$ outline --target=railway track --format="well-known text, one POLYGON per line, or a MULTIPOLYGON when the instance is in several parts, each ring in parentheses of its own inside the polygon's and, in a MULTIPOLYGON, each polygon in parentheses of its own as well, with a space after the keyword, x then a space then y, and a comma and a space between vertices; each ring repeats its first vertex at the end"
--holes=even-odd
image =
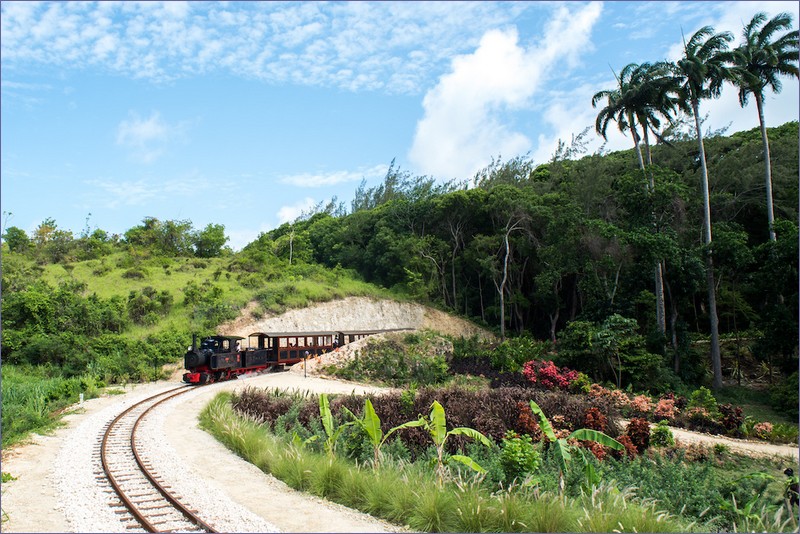
POLYGON ((129 407, 108 424, 100 444, 99 454, 102 471, 95 472, 100 484, 109 486, 108 492, 117 494, 118 504, 111 504, 127 529, 142 529, 148 532, 218 532, 206 523, 192 510, 180 502, 180 496, 173 494, 169 485, 162 481, 143 453, 137 449, 136 433, 139 425, 149 412, 162 403, 194 389, 186 385, 157 394, 129 407))

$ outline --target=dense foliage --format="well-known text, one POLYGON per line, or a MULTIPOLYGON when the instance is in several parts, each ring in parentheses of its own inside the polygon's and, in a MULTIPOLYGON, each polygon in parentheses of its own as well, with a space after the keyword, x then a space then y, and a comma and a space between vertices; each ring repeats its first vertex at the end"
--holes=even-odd
MULTIPOLYGON (((652 147, 654 189, 650 193, 630 151, 567 160, 557 153, 548 164, 538 165, 523 157, 495 162, 475 176, 472 186, 452 183, 434 187, 433 181, 391 168, 383 186, 359 191, 350 215, 321 212, 271 231, 248 249, 292 239, 295 257, 305 257, 330 267, 340 266, 356 270, 365 280, 412 295, 498 328, 563 343, 562 364, 585 359, 592 378, 640 388, 675 386, 678 378, 694 384, 702 380, 708 358, 691 343, 709 334, 705 282, 696 142, 689 139, 652 147), (657 330, 651 268, 655 258, 663 258, 668 328, 664 337, 657 330)), ((762 199, 761 138, 757 130, 707 138, 706 144, 715 232, 713 251, 724 357, 730 362, 730 339, 737 339, 736 357, 744 355, 787 372, 797 367, 797 265, 798 123, 794 122, 769 130, 778 240, 770 242, 762 199)), ((729 363, 725 373, 736 372, 729 363)))
MULTIPOLYGON (((754 519, 776 520, 766 530, 793 529, 788 507, 783 502, 782 462, 747 460, 728 453, 723 447, 713 449, 697 444, 677 444, 667 427, 659 424, 651 433, 647 420, 634 418, 625 429, 618 429, 618 413, 610 399, 591 395, 570 395, 558 391, 506 388, 482 392, 453 388, 423 388, 415 394, 395 393, 364 397, 343 394, 321 404, 314 395, 248 388, 230 398, 234 412, 259 425, 263 434, 285 440, 283 448, 295 451, 297 461, 304 450, 328 453, 328 464, 344 458, 377 471, 393 465, 406 466, 406 480, 436 464, 437 452, 426 429, 407 424, 440 402, 447 429, 472 428, 493 440, 489 448, 465 436, 451 435, 445 447, 446 480, 454 481, 457 486, 501 497, 511 487, 510 493, 524 495, 532 488, 538 500, 564 492, 563 502, 596 492, 604 483, 624 491, 637 502, 657 502, 657 506, 702 531, 741 528, 744 510, 754 519), (548 439, 540 418, 532 417, 529 401, 535 399, 548 414, 553 439, 564 438, 579 429, 612 433, 625 449, 617 452, 592 441, 563 441, 572 452, 561 487, 556 443, 548 439), (466 482, 471 475, 458 463, 450 461, 463 453, 483 471, 471 484, 466 482), (355 420, 366 418, 367 409, 376 428, 354 424, 355 420), (377 451, 374 446, 376 437, 392 437, 377 451), (290 439, 298 449, 287 446, 290 439)), ((227 443, 242 431, 227 432, 238 424, 229 420, 212 428, 227 443)), ((255 455, 256 464, 266 457, 276 458, 275 453, 255 455)), ((261 450, 265 445, 248 444, 247 451, 261 450)), ((597 514, 603 507, 592 502, 589 508, 597 514)), ((308 477, 320 476, 316 467, 308 477)))

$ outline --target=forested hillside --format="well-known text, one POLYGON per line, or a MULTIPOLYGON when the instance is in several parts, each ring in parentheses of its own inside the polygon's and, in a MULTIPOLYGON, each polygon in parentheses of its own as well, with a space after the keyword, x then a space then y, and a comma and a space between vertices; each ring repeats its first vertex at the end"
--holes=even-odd
MULTIPOLYGON (((652 147, 652 166, 640 171, 633 150, 574 158, 585 149, 580 135, 569 145, 562 145, 549 163, 538 165, 525 157, 494 161, 470 182, 442 184, 392 168, 381 186, 358 190, 349 216, 334 205, 294 224, 286 224, 247 246, 241 256, 250 257, 291 244, 292 255, 299 260, 356 270, 366 281, 409 294, 494 326, 501 335, 527 334, 557 342, 572 355, 564 361, 590 367, 596 378, 611 378, 604 359, 621 355, 630 375, 637 367, 671 381, 678 376, 691 382, 700 381, 708 364, 707 350, 691 342, 709 337, 709 319, 706 302, 700 163, 696 139, 683 139, 652 147), (666 311, 663 331, 658 327, 652 264, 662 263, 666 311), (646 337, 646 353, 613 345, 633 331, 646 337), (610 345, 604 349, 586 346, 592 338, 610 345)), ((770 241, 766 211, 761 137, 758 129, 727 136, 710 136, 706 144, 714 236, 712 250, 721 337, 737 340, 732 345, 739 354, 728 354, 728 369, 743 353, 788 372, 797 367, 797 274, 798 122, 791 122, 770 131, 777 241, 770 241)))

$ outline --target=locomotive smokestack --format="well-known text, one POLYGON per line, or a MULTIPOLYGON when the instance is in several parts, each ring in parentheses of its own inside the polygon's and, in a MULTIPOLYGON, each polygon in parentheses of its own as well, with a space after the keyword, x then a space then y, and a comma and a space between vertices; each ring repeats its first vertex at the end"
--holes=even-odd
POLYGON ((192 335, 192 351, 195 352, 196 352, 197 348, 197 335, 198 334, 194 333, 192 335))

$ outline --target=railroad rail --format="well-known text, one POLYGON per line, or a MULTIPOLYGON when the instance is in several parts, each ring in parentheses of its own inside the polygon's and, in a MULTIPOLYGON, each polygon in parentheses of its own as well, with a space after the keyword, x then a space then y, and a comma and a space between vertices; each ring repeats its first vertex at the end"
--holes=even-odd
POLYGON ((127 409, 110 422, 103 436, 100 449, 100 457, 104 476, 121 502, 118 513, 128 529, 142 528, 148 532, 206 532, 213 533, 218 532, 196 515, 196 511, 190 509, 180 502, 178 496, 174 495, 150 465, 137 448, 136 432, 141 421, 158 405, 194 389, 186 385, 159 393, 135 404, 127 409))

